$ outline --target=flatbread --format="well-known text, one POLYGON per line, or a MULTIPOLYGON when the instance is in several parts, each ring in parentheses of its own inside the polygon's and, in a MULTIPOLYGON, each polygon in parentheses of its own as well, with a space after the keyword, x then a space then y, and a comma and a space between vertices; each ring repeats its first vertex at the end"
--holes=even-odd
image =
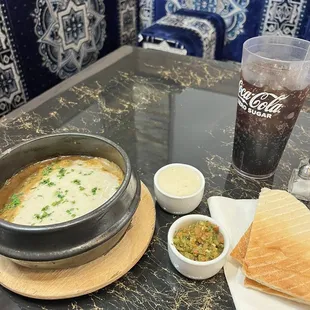
MULTIPOLYGON (((245 278, 244 284, 246 288, 247 287, 258 290, 262 292, 291 300, 304 303, 309 304, 309 303, 302 300, 296 298, 285 293, 280 292, 246 277, 245 278)), ((249 226, 249 227, 230 254, 234 259, 242 265, 246 254, 249 241, 252 227, 252 225, 249 226)), ((268 189, 264 189, 265 192, 268 189)))
MULTIPOLYGON (((249 241, 251 232, 252 225, 249 226, 249 227, 230 254, 235 260, 239 262, 242 267, 244 259, 245 258, 249 241)), ((258 290, 265 293, 296 301, 300 302, 301 301, 297 300, 293 297, 285 293, 280 292, 270 288, 255 281, 246 277, 245 278, 244 283, 245 287, 247 287, 258 290)))
POLYGON ((306 304, 310 304, 309 303, 289 295, 288 294, 277 291, 259 283, 251 279, 247 278, 246 277, 244 283, 245 287, 251 288, 262 292, 267 294, 276 296, 291 300, 297 302, 306 304))
POLYGON ((250 237, 250 236, 252 225, 249 226, 249 227, 230 254, 231 258, 232 257, 242 265, 243 265, 243 261, 245 257, 247 250, 250 237))
MULTIPOLYGON (((258 201, 258 205, 252 227, 245 257, 243 261, 243 270, 246 276, 262 285, 266 286, 277 291, 288 295, 286 298, 292 297, 297 301, 310 304, 310 213, 306 206, 296 199, 296 198, 285 191, 277 190, 262 190, 258 201)), ((262 289, 262 286, 258 285, 255 289, 262 289)), ((252 288, 253 281, 249 284, 252 288)))

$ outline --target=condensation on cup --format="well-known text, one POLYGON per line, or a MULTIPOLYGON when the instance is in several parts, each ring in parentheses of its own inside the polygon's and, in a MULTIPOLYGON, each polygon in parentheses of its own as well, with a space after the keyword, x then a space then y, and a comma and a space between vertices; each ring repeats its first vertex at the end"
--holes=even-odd
POLYGON ((304 40, 288 37, 261 36, 253 38, 246 41, 243 46, 243 51, 241 71, 241 76, 239 85, 237 111, 232 161, 234 167, 238 172, 247 177, 261 179, 267 178, 273 175, 277 167, 306 97, 309 91, 310 79, 310 42, 304 40))

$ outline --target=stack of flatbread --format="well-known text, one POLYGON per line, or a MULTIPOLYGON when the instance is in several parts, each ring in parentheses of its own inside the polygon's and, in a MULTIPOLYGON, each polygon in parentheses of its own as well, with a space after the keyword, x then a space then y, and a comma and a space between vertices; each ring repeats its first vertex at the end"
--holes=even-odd
POLYGON ((265 188, 261 191, 254 220, 252 224, 248 229, 230 255, 241 264, 245 277, 245 286, 270 294, 275 295, 302 303, 310 304, 310 212, 304 204, 299 201, 293 196, 285 191, 277 190, 270 190, 265 188))

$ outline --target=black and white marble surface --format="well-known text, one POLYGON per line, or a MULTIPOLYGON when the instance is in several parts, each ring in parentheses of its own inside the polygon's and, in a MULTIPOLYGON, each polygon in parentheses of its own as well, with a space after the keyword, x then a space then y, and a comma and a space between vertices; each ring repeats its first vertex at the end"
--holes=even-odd
MULTIPOLYGON (((16 144, 40 135, 58 132, 74 132, 98 134, 109 138, 118 143, 125 149, 143 181, 152 191, 154 174, 161 166, 173 162, 181 162, 193 165, 202 171, 206 180, 206 187, 203 201, 194 213, 209 214, 206 199, 213 195, 219 195, 235 198, 257 198, 262 185, 286 190, 292 170, 298 166, 300 159, 310 156, 310 103, 305 104, 274 177, 266 181, 251 181, 238 176, 231 167, 231 159, 240 65, 235 63, 205 62, 198 59, 152 51, 124 47, 72 78, 64 82, 10 115, 0 120, 0 152, 16 144)), ((157 205, 156 231, 149 248, 138 264, 117 282, 101 290, 85 296, 68 300, 46 301, 27 299, 0 287, 0 310, 31 309, 62 309, 67 310, 102 309, 137 310, 152 309, 173 310, 180 309, 193 310, 199 309, 203 310, 216 309, 222 310, 235 309, 223 271, 206 281, 195 281, 189 280, 178 274, 169 261, 166 242, 167 232, 171 223, 178 218, 165 212, 157 205)))

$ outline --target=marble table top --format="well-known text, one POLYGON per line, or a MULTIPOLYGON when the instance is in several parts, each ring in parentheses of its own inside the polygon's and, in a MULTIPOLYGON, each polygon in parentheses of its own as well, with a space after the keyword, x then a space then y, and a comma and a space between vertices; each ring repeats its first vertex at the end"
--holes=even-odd
MULTIPOLYGON (((257 198, 262 185, 286 190, 292 170, 298 166, 300 159, 309 157, 310 143, 310 105, 308 101, 304 106, 275 175, 270 181, 249 181, 237 175, 231 167, 231 159, 240 65, 235 63, 228 63, 212 61, 207 62, 194 58, 128 47, 123 47, 72 78, 63 82, 18 110, 0 120, 0 152, 16 144, 40 135, 58 132, 74 132, 98 134, 109 138, 118 143, 125 149, 143 181, 152 191, 154 173, 162 166, 171 162, 181 162, 193 165, 202 171, 206 179, 206 187, 203 202, 194 212, 209 215, 206 199, 213 195, 219 195, 235 198, 257 198)), ((132 309, 136 310, 155 309, 167 310, 186 309, 217 309, 221 310, 234 309, 233 301, 223 272, 206 281, 195 281, 189 280, 178 274, 169 261, 167 250, 167 232, 171 224, 177 217, 166 213, 157 206, 156 232, 149 248, 138 264, 123 277, 112 285, 89 295, 69 300, 51 301, 32 300, 14 294, 0 286, 0 310, 31 309, 62 309, 67 310, 98 309, 132 309)))

